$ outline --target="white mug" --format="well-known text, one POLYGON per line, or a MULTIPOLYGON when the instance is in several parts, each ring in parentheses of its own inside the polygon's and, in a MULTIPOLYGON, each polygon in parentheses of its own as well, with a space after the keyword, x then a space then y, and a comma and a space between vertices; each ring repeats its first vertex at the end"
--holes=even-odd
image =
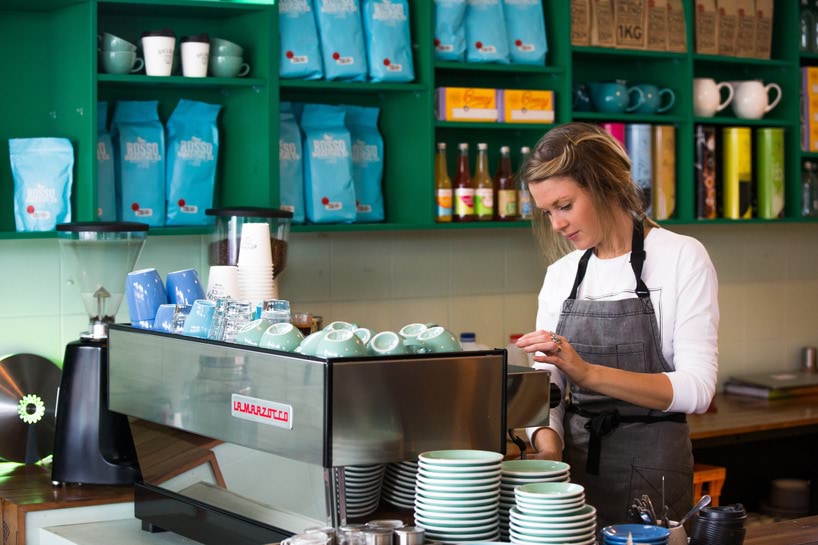
POLYGON ((693 88, 694 115, 700 117, 711 117, 725 108, 733 100, 734 94, 734 90, 731 84, 726 82, 717 83, 711 78, 694 78, 693 88), (721 99, 721 93, 722 89, 727 89, 727 97, 723 102, 721 99))
POLYGON ((765 86, 761 81, 757 80, 732 82, 735 92, 734 98, 732 104, 732 108, 736 116, 745 119, 760 119, 777 105, 780 101, 782 97, 782 91, 779 85, 775 83, 770 83, 765 86), (769 93, 771 89, 776 89, 777 95, 773 101, 769 103, 769 93))

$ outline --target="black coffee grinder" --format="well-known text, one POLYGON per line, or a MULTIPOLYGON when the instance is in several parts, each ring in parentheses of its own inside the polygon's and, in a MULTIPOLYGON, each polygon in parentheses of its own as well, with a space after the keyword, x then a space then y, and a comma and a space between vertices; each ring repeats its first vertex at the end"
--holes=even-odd
POLYGON ((113 322, 124 296, 127 273, 132 271, 145 243, 148 228, 147 224, 124 222, 78 222, 56 225, 62 267, 72 273, 71 277, 78 287, 90 319, 90 331, 66 346, 57 404, 52 472, 52 484, 73 483, 119 485, 132 483, 141 477, 127 416, 109 411, 107 325, 113 322))

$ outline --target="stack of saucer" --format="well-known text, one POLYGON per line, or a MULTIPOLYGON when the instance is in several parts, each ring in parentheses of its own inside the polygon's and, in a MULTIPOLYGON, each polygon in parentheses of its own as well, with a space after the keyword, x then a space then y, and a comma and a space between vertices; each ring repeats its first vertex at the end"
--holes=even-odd
POLYGON ((425 529, 426 538, 434 541, 459 543, 495 541, 499 540, 499 494, 503 455, 495 452, 475 450, 447 450, 422 453, 419 457, 415 503, 415 524, 425 529))
POLYGON ((517 486, 534 483, 549 482, 567 482, 570 477, 570 466, 565 462, 531 459, 524 460, 511 460, 502 462, 502 473, 500 487, 500 530, 501 538, 507 541, 509 537, 509 510, 516 505, 514 491, 517 486))
POLYGON ((279 298, 273 276, 273 267, 269 225, 265 221, 256 223, 244 223, 242 227, 241 240, 238 258, 238 280, 241 299, 251 302, 253 307, 260 301, 279 298))
POLYGON ((395 506, 408 509, 413 509, 415 505, 415 489, 417 480, 418 468, 418 463, 415 461, 400 461, 402 462, 387 464, 382 489, 381 496, 383 500, 395 506))
POLYGON ((515 488, 516 505, 510 509, 509 533, 511 542, 516 543, 552 545, 552 544, 595 545, 596 523, 596 508, 585 504, 584 486, 566 482, 548 482, 521 485, 515 488))
POLYGON ((660 526, 635 524, 618 524, 616 525, 607 526, 600 531, 601 537, 600 545, 624 545, 628 543, 636 543, 648 545, 666 545, 669 539, 670 531, 666 528, 660 526))
POLYGON ((374 465, 348 466, 344 468, 344 476, 346 511, 348 517, 355 518, 366 516, 377 510, 380 501, 381 489, 385 468, 385 464, 372 464, 374 465))

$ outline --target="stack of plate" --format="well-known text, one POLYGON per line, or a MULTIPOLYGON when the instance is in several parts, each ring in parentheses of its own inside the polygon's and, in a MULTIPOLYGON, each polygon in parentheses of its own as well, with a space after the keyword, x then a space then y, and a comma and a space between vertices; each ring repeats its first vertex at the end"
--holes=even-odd
POLYGON ((499 537, 498 527, 499 519, 499 494, 503 455, 498 453, 475 450, 448 450, 422 453, 419 457, 415 503, 415 525, 424 528, 427 540, 456 543, 497 541, 499 537))
POLYGON ((509 537, 509 510, 515 506, 514 489, 520 485, 543 482, 568 482, 570 475, 570 466, 564 462, 530 459, 526 460, 512 460, 503 462, 502 467, 500 499, 500 531, 501 539, 507 541, 509 537))
POLYGON ((566 482, 547 482, 521 485, 515 488, 515 496, 516 506, 512 507, 509 512, 510 520, 509 525, 510 539, 512 543, 538 544, 547 544, 594 545, 596 541, 596 508, 585 504, 584 486, 566 482))
POLYGON ((600 531, 601 537, 600 545, 624 545, 628 543, 629 538, 633 544, 658 545, 667 545, 669 539, 670 531, 666 528, 659 526, 635 524, 619 524, 615 525, 607 526, 600 531))
POLYGON ((370 514, 377 510, 380 500, 382 483, 385 470, 385 464, 376 464, 361 466, 348 466, 344 468, 344 479, 346 508, 347 516, 353 518, 359 518, 370 514))
POLYGON ((386 466, 385 474, 382 487, 381 496, 384 501, 398 507, 410 509, 414 509, 415 497, 415 491, 418 469, 418 463, 415 461, 403 461, 396 463, 391 463, 386 466))

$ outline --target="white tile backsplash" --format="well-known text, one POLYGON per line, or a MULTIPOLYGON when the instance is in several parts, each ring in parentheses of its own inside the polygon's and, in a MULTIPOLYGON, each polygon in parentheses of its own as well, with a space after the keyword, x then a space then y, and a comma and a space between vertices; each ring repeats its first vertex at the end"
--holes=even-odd
MULTIPOLYGON (((404 232, 294 233, 291 237, 287 268, 279 278, 280 296, 290 299, 294 309, 322 315, 326 323, 343 318, 378 329, 396 329, 413 321, 441 323, 456 332, 474 331, 484 345, 505 347, 510 333, 525 333, 534 327, 537 296, 545 270, 532 235, 527 228, 412 231, 404 232)), ((675 230, 701 239, 715 263, 720 281, 720 381, 733 374, 769 369, 789 369, 797 364, 802 345, 818 345, 818 225, 804 224, 673 226, 675 230)), ((30 352, 61 361, 65 345, 87 329, 87 318, 76 287, 65 284, 68 276, 61 271, 57 240, 0 240, 0 353, 30 352)), ((136 267, 156 267, 163 276, 169 271, 195 267, 206 283, 208 236, 150 236, 136 267)), ((117 318, 127 322, 127 305, 123 303, 117 318)))

